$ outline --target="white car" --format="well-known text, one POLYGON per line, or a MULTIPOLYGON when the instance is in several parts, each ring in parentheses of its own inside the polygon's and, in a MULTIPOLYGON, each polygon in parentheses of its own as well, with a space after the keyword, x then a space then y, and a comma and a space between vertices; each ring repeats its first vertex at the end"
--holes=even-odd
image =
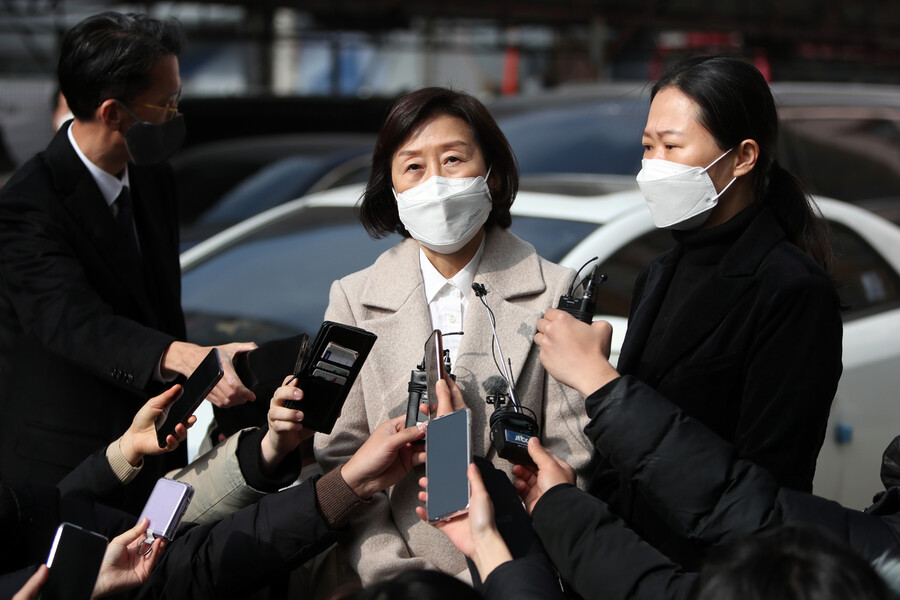
MULTIPOLYGON (((377 255, 398 241, 396 234, 382 240, 370 240, 352 210, 362 192, 362 186, 350 186, 310 195, 258 215, 194 247, 182 255, 183 301, 190 340, 204 345, 235 341, 264 341, 304 332, 314 333, 322 321, 331 281, 369 265, 377 255)), ((900 228, 865 210, 831 199, 817 198, 818 205, 833 227, 842 299, 849 307, 844 314, 844 368, 814 484, 816 493, 855 508, 863 508, 882 487, 879 476, 881 454, 890 440, 900 432, 900 405, 894 396, 900 385, 900 228)), ((587 196, 521 191, 513 206, 513 232, 532 243, 543 257, 576 269, 596 255, 609 279, 602 286, 596 315, 613 323, 613 361, 617 358, 624 337, 632 287, 636 276, 650 260, 674 244, 669 233, 655 228, 639 190, 633 189, 602 195, 587 196)), ((422 359, 410 356, 410 370, 422 359)))

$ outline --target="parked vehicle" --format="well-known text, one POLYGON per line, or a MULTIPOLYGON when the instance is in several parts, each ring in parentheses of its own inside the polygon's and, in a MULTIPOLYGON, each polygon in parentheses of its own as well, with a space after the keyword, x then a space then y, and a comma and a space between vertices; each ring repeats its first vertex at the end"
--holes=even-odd
MULTIPOLYGON (((351 185, 308 196, 259 214, 182 254, 183 300, 190 340, 204 345, 236 340, 261 342, 302 332, 315 332, 322 321, 332 281, 371 264, 376 256, 399 241, 396 235, 380 240, 370 240, 353 212, 363 187, 351 185)), ((869 212, 844 202, 819 197, 819 206, 833 227, 842 300, 848 307, 844 313, 844 371, 834 406, 815 481, 815 492, 853 507, 864 507, 880 487, 879 472, 881 452, 900 429, 900 405, 894 397, 900 386, 900 343, 900 228, 869 212)), ((669 233, 655 228, 639 190, 630 190, 602 195, 551 194, 526 191, 521 191, 512 208, 512 231, 533 244, 541 256, 576 269, 596 255, 609 279, 602 287, 596 315, 614 324, 613 358, 614 362, 624 337, 632 287, 636 276, 650 260, 674 244, 669 233)), ((583 176, 574 187, 590 187, 583 176)), ((422 357, 410 357, 411 370, 422 357)))

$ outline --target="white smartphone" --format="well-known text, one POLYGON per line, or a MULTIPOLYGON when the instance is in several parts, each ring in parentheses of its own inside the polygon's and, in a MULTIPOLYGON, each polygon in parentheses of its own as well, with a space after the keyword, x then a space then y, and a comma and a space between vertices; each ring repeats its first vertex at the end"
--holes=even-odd
POLYGON ((426 509, 428 521, 448 520, 468 509, 470 492, 467 471, 468 466, 471 462, 472 447, 471 438, 471 410, 465 408, 431 420, 428 425, 426 440, 426 476, 428 481, 426 509))
POLYGON ((106 551, 108 540, 104 536, 70 523, 65 522, 59 525, 46 562, 49 569, 49 576, 41 590, 39 600, 88 600, 91 596, 106 551))

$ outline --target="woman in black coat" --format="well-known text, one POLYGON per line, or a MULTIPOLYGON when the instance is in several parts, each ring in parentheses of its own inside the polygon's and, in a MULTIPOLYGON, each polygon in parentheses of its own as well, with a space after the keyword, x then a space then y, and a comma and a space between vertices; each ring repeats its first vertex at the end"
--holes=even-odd
MULTIPOLYGON (((643 134, 644 160, 638 179, 656 225, 672 229, 677 246, 652 262, 636 281, 627 332, 616 371, 608 362, 609 324, 597 323, 591 328, 556 310, 547 311, 535 337, 547 372, 585 395, 606 392, 620 374, 629 374, 648 385, 735 446, 739 455, 768 469, 782 485, 811 492, 816 459, 823 441, 829 410, 841 372, 841 322, 837 295, 828 274, 830 255, 827 228, 798 182, 774 161, 778 120, 772 95, 761 73, 746 62, 720 56, 686 60, 654 85, 647 126, 643 134)), ((684 564, 697 559, 689 545, 675 538, 636 489, 610 469, 599 479, 594 491, 650 541, 684 564)))

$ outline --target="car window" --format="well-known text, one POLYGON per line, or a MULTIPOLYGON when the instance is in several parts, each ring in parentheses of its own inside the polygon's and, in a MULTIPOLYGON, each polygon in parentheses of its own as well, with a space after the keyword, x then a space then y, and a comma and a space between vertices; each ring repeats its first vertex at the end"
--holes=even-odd
POLYGON ((647 103, 642 101, 599 101, 531 111, 497 119, 516 156, 521 174, 558 173, 594 173, 628 175, 636 175, 640 169, 642 150, 640 141, 649 108, 647 103))
POLYGON ((900 277, 881 255, 856 233, 844 225, 832 222, 831 227, 834 240, 835 262, 835 276, 843 309, 843 317, 845 321, 865 316, 895 307, 900 306, 900 277))
POLYGON ((532 244, 539 255, 548 260, 558 263, 579 243, 597 228, 599 224, 576 221, 530 217, 514 216, 510 230, 519 237, 532 244))
POLYGON ((778 154, 780 162, 801 180, 810 192, 857 203, 869 200, 900 200, 900 117, 859 116, 855 118, 782 118, 778 154))
POLYGON ((371 240, 355 216, 351 207, 298 211, 276 225, 243 240, 186 272, 183 277, 182 298, 190 341, 204 345, 240 340, 262 342, 303 332, 312 333, 318 330, 328 303, 329 290, 333 281, 370 265, 375 257, 398 242, 399 236, 393 235, 381 240, 371 240))
POLYGON ((619 249, 601 264, 600 272, 606 274, 609 278, 598 288, 598 298, 595 315, 609 315, 627 317, 629 312, 633 287, 637 277, 649 262, 674 246, 675 242, 670 231, 661 229, 653 229, 619 249))

